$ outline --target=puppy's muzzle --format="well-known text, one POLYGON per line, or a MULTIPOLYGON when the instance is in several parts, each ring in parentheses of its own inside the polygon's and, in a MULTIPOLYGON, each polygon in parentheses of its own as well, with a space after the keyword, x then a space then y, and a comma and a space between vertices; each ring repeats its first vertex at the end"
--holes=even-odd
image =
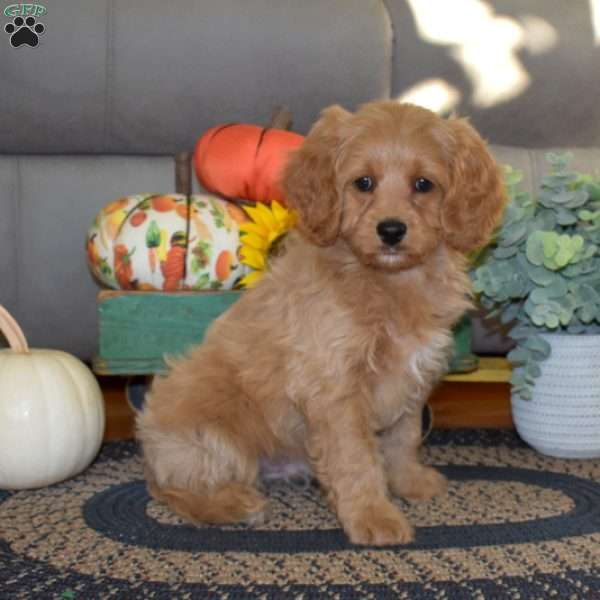
POLYGON ((407 228, 406 224, 396 219, 386 219, 377 224, 376 228, 378 236, 386 246, 393 247, 400 243, 407 233, 407 228))

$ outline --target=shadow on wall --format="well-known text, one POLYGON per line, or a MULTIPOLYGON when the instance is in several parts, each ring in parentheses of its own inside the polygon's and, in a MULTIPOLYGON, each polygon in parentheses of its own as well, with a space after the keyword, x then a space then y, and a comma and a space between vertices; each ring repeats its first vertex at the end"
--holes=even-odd
POLYGON ((532 147, 555 146, 589 146, 600 145, 600 50, 600 0, 573 0, 567 3, 538 0, 504 0, 492 3, 485 0, 456 0, 442 4, 436 0, 408 0, 388 3, 395 27, 395 62, 397 66, 393 83, 394 95, 401 99, 423 104, 443 114, 453 112, 470 117, 473 123, 492 143, 532 147))

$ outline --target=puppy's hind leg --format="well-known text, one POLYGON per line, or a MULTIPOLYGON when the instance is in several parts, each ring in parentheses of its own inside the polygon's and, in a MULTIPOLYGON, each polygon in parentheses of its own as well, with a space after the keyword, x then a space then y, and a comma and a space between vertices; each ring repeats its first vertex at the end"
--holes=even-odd
POLYGON ((195 524, 208 523, 233 523, 242 522, 259 525, 264 519, 267 501, 255 486, 258 473, 258 461, 238 449, 223 433, 213 429, 206 429, 201 432, 193 431, 170 433, 156 431, 141 422, 139 435, 143 445, 149 491, 154 498, 166 504, 177 514, 186 520, 195 524))
POLYGON ((148 486, 151 494, 154 498, 166 504, 174 512, 186 520, 197 525, 204 523, 224 524, 231 523, 245 523, 251 525, 259 525, 264 522, 267 501, 255 487, 237 482, 228 482, 214 490, 200 492, 177 488, 161 488, 149 482, 148 486))

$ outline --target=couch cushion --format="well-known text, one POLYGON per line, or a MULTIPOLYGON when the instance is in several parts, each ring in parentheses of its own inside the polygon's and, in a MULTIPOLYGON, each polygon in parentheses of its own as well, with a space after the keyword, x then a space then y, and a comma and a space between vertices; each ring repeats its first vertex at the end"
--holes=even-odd
POLYGON ((78 2, 56 0, 47 5, 48 12, 42 19, 47 28, 37 48, 12 48, 8 42, 0 44, 0 81, 4 82, 0 96, 0 153, 72 153, 169 154, 191 148, 202 131, 222 121, 267 123, 274 106, 285 104, 292 109, 297 131, 305 132, 323 107, 338 101, 349 107, 374 98, 390 95, 392 29, 384 3, 379 0, 329 0, 302 3, 295 0, 220 0, 216 2, 147 0, 78 2))
POLYGON ((0 288, 0 304, 6 305, 19 321, 32 346, 61 348, 88 360, 96 350, 97 340, 96 296, 99 289, 86 266, 85 234, 95 215, 106 203, 122 195, 140 192, 170 192, 174 186, 174 160, 170 157, 67 157, 23 156, 0 158, 0 274, 3 284, 0 288))
POLYGON ((17 159, 5 158, 0 157, 0 299, 0 303, 13 308, 17 301, 17 284, 20 270, 16 267, 21 247, 21 241, 18 236, 19 225, 17 207, 18 199, 20 191, 18 186, 19 178, 18 172, 19 164, 17 159))

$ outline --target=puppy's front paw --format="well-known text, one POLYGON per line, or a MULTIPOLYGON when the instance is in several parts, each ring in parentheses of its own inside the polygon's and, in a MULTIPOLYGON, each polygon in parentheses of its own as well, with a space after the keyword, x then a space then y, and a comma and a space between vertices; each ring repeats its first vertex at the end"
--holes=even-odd
POLYGON ((412 527, 400 510, 390 502, 386 501, 368 507, 358 512, 343 522, 344 530, 353 544, 382 546, 385 545, 406 544, 414 540, 414 532, 412 527))
POLYGON ((447 480, 440 472, 433 468, 420 465, 417 465, 407 469, 403 472, 397 473, 390 481, 390 487, 393 494, 411 501, 425 501, 446 493, 448 486, 447 480))

